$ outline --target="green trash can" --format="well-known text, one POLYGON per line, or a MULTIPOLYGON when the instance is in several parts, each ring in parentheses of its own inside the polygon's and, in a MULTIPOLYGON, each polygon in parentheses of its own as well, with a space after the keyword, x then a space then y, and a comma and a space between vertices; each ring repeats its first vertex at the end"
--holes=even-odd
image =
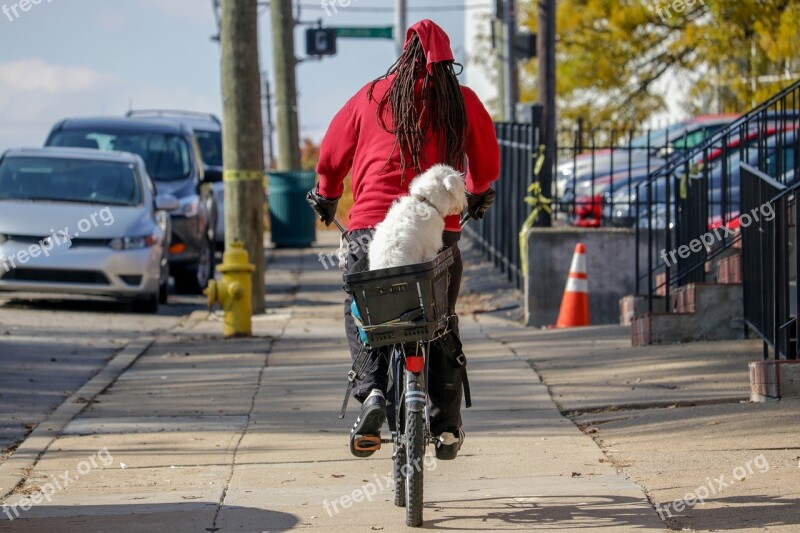
POLYGON ((316 219, 314 213, 305 200, 306 193, 315 186, 316 173, 312 171, 288 171, 286 172, 270 172, 268 176, 269 208, 271 227, 271 238, 276 247, 306 248, 311 246, 316 236, 316 219))

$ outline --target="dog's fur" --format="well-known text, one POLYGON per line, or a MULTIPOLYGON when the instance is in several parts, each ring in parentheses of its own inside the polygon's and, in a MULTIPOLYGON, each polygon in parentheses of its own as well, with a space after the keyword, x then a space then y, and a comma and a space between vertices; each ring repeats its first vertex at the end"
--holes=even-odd
POLYGON ((436 165, 412 180, 409 190, 410 194, 395 201, 383 222, 378 224, 369 250, 370 269, 374 270, 430 261, 436 257, 443 245, 442 236, 445 225, 444 216, 459 214, 466 208, 467 202, 463 174, 446 165, 436 165), (421 201, 418 197, 424 198, 435 207, 421 201))

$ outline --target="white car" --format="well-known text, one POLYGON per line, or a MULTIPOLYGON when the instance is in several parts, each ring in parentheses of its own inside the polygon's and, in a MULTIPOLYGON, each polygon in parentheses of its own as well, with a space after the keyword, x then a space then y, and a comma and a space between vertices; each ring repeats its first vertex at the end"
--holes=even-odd
POLYGON ((158 196, 141 157, 129 153, 70 148, 11 149, 0 156, 0 291, 15 291, 80 294, 111 297, 132 302, 135 311, 158 312, 159 303, 166 303, 169 271, 167 256, 170 232, 170 218, 166 211, 177 209, 178 201, 173 195, 158 196))

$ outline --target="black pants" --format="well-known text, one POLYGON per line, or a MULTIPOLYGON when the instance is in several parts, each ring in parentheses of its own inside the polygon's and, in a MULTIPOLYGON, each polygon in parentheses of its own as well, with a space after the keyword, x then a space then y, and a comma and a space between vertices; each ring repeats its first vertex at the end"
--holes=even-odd
MULTIPOLYGON (((428 408, 431 420, 431 430, 434 435, 438 435, 448 429, 456 429, 461 427, 462 423, 460 410, 463 396, 462 370, 454 365, 452 360, 432 346, 429 360, 428 387, 428 408)), ((463 270, 463 265, 458 244, 461 233, 446 231, 442 234, 444 245, 453 248, 454 264, 449 268, 450 278, 447 295, 449 311, 453 316, 451 324, 458 335, 458 320, 454 313, 460 289, 463 270)), ((363 401, 372 389, 381 389, 386 395, 388 384, 388 348, 382 348, 377 369, 357 382, 353 393, 354 397, 363 401)), ((361 349, 361 344, 356 326, 351 313, 351 296, 347 296, 344 307, 345 327, 352 358, 356 359, 361 349)), ((356 261, 368 254, 368 248, 360 245, 353 253, 347 253, 347 268, 350 269, 356 261)), ((365 243, 371 239, 372 230, 357 230, 350 232, 351 241, 365 243)))

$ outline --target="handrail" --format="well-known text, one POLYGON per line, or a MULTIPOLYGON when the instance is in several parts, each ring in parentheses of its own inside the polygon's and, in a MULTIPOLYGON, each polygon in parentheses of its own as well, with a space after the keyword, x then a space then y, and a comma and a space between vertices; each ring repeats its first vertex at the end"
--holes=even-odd
POLYGON ((683 151, 681 155, 651 173, 648 178, 637 184, 637 188, 646 184, 650 184, 658 178, 671 173, 677 168, 690 162, 698 154, 710 148, 732 132, 750 122, 753 117, 766 111, 775 104, 783 99, 792 92, 800 89, 800 78, 792 84, 788 86, 775 95, 721 129, 691 149, 683 151))

